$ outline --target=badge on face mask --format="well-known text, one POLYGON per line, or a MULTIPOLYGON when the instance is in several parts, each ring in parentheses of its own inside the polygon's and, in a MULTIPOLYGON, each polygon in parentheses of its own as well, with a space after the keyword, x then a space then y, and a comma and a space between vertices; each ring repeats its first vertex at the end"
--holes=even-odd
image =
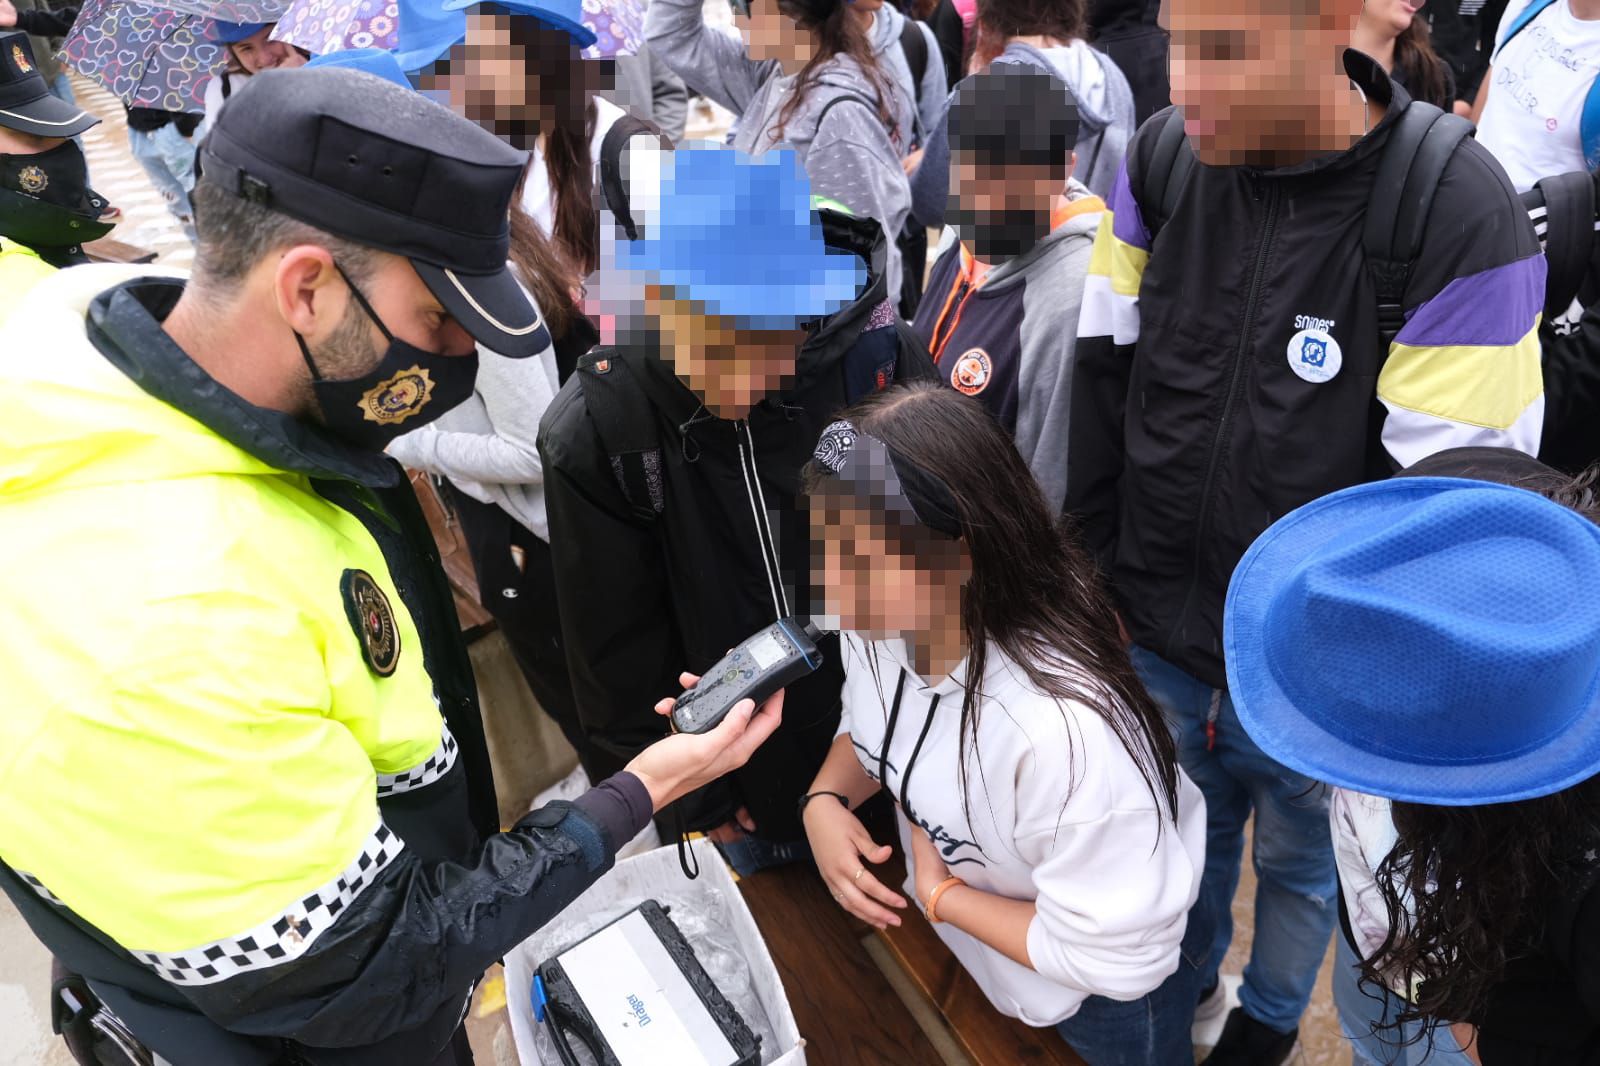
POLYGON ((359 403, 364 419, 384 425, 398 425, 422 411, 432 397, 434 386, 429 370, 414 365, 385 381, 381 382, 365 394, 359 403))

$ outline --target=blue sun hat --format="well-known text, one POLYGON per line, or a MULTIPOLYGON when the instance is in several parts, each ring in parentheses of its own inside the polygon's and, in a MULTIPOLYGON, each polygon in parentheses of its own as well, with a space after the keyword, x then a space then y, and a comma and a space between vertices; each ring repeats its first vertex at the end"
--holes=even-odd
POLYGON ((218 20, 214 20, 211 29, 211 38, 218 43, 231 45, 246 40, 272 23, 237 23, 218 20))
POLYGON ((307 69, 321 67, 343 67, 368 73, 405 88, 412 89, 412 85, 394 54, 385 50, 373 48, 340 50, 316 56, 305 64, 307 69))
POLYGON ((725 316, 750 329, 791 329, 827 316, 855 300, 867 280, 867 267, 858 256, 826 247, 807 178, 792 150, 773 150, 755 158, 726 146, 691 141, 664 158, 659 207, 640 240, 618 243, 616 265, 624 271, 668 288, 675 297, 699 304, 707 314, 725 316))
POLYGON ((497 10, 508 14, 532 17, 568 34, 580 49, 596 43, 596 33, 582 22, 582 0, 494 0, 487 2, 480 0, 445 0, 442 7, 443 11, 456 11, 475 7, 486 10, 497 10))
POLYGON ((1229 686, 1241 722, 1255 742, 1273 758, 1310 777, 1377 796, 1435 806, 1470 806, 1519 801, 1552 794, 1600 773, 1600 528, 1577 513, 1521 488, 1454 478, 1408 477, 1346 489, 1291 512, 1268 529, 1249 549, 1233 575, 1225 607, 1224 646, 1229 686))

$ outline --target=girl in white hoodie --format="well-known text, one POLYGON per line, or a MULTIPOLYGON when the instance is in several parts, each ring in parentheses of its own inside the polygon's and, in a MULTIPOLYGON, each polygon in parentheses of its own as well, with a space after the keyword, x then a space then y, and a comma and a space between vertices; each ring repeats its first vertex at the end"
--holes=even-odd
POLYGON ((919 385, 876 393, 823 433, 811 469, 813 527, 820 545, 829 611, 837 615, 846 674, 840 730, 801 812, 820 873, 842 907, 876 926, 899 925, 907 900, 871 872, 892 850, 873 841, 852 810, 883 787, 896 799, 909 872, 906 888, 997 1009, 1034 1026, 1053 1027, 1092 1066, 1192 1063, 1188 1034, 1212 920, 1196 908, 1206 832, 1203 799, 1180 769, 1160 711, 1139 683, 1120 639, 1115 614, 1086 554, 1057 524, 1010 439, 981 406, 943 386, 919 385))

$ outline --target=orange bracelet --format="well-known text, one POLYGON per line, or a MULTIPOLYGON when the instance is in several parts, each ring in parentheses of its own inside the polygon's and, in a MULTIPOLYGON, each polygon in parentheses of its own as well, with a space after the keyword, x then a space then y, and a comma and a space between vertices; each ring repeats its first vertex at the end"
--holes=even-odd
POLYGON ((936 907, 940 898, 947 890, 956 885, 965 885, 964 880, 956 876, 950 876, 935 887, 930 893, 925 910, 925 915, 930 924, 939 924, 942 920, 937 916, 936 907))

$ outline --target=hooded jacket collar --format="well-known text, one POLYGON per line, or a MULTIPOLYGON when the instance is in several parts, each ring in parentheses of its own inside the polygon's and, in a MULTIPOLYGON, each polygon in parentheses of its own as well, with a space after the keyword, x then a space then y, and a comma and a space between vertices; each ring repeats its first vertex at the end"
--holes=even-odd
POLYGON ((389 488, 400 484, 400 467, 382 454, 350 449, 321 431, 286 414, 251 404, 218 383, 160 328, 183 292, 183 282, 169 278, 145 277, 122 283, 94 297, 85 323, 90 342, 114 365, 147 393, 191 417, 237 447, 276 469, 317 479, 343 479, 370 488, 389 488))
POLYGON ((1362 138, 1343 151, 1319 155, 1295 164, 1274 168, 1249 168, 1266 177, 1278 178, 1295 177, 1339 169, 1356 164, 1381 150, 1393 126, 1412 101, 1404 87, 1393 81, 1388 74, 1376 61, 1352 48, 1346 48, 1343 57, 1343 66, 1352 83, 1365 97, 1385 105, 1385 114, 1362 138))

